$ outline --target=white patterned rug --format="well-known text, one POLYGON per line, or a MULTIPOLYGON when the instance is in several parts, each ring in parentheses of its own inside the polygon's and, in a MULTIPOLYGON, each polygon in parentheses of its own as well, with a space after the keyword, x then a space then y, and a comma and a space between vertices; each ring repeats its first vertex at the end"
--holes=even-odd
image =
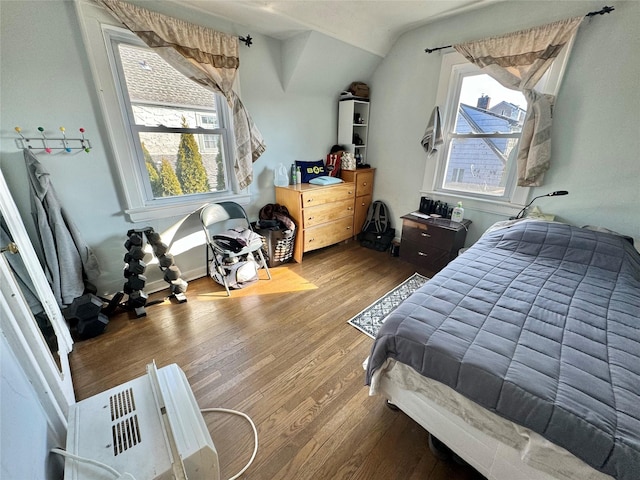
POLYGON ((372 338, 374 338, 385 319, 398 305, 417 289, 430 279, 417 273, 413 275, 348 321, 347 322, 372 338))

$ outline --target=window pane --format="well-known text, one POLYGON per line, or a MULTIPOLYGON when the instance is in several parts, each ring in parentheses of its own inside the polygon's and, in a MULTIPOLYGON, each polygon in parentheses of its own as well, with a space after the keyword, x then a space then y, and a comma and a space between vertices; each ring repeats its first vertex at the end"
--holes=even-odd
POLYGON ((486 74, 464 76, 461 80, 461 87, 454 130, 454 134, 449 141, 446 166, 441 184, 444 189, 498 197, 504 196, 514 165, 520 133, 526 112, 526 101, 521 93, 504 87, 486 74), (478 138, 460 138, 455 135, 476 134, 478 138), (499 138, 505 134, 512 134, 511 138, 499 138))
POLYGON ((218 128, 219 124, 215 104, 215 93, 201 86, 189 79, 165 62, 159 55, 148 49, 120 43, 118 47, 128 92, 136 124, 150 126, 161 125, 178 128, 183 126, 182 118, 184 117, 189 127, 218 128))
POLYGON ((194 128, 199 127, 209 129, 218 128, 217 116, 212 116, 208 111, 205 116, 201 112, 187 108, 169 107, 147 104, 139 104, 133 103, 132 108, 134 119, 136 125, 153 127, 162 126, 173 128, 194 128), (213 121, 206 123, 202 122, 202 118, 213 119, 213 121))
POLYGON ((494 196, 501 196, 505 194, 505 188, 508 180, 509 168, 515 161, 517 139, 473 138, 455 138, 450 143, 449 154, 445 176, 443 180, 443 188, 448 189, 494 196))
POLYGON ((455 133, 512 133, 521 131, 526 111, 526 101, 522 93, 504 87, 488 75, 481 75, 467 76, 463 78, 458 111, 455 128, 455 133))
POLYGON ((147 171, 153 198, 158 198, 201 193, 217 192, 227 190, 227 181, 223 165, 223 140, 221 135, 201 135, 170 133, 140 132, 139 136, 145 160, 145 166, 147 171), (207 148, 201 147, 208 144, 207 148))

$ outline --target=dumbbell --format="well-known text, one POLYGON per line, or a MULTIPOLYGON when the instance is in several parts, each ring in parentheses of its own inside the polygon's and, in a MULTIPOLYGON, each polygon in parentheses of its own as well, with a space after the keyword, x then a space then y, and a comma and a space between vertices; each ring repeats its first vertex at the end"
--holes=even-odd
POLYGON ((98 297, 92 294, 85 294, 74 299, 72 302, 63 312, 65 319, 71 323, 69 324, 74 324, 81 320, 93 318, 97 316, 101 311, 104 302, 98 297))
POLYGON ((127 299, 127 303, 130 307, 135 309, 140 307, 144 307, 148 300, 148 295, 144 292, 140 290, 132 292, 127 299))
POLYGON ((164 279, 167 283, 171 283, 179 279, 181 275, 181 272, 177 266, 173 265, 168 267, 167 267, 164 274, 164 279))
POLYGON ((150 231, 145 232, 148 242, 153 245, 161 243, 161 235, 156 232, 152 230, 148 230, 150 231))
POLYGON ((170 290, 174 297, 179 303, 183 303, 187 301, 187 297, 183 294, 186 292, 188 285, 186 281, 180 278, 171 282, 170 286, 170 290))
POLYGON ((152 248, 154 253, 156 257, 159 257, 165 255, 168 251, 168 247, 166 244, 162 243, 155 243, 157 244, 152 244, 152 248))
POLYGON ((144 273, 146 268, 146 263, 141 260, 132 260, 125 265, 124 272, 124 276, 127 278, 133 275, 140 275, 144 273))
POLYGON ((159 265, 161 269, 164 269, 174 265, 174 260, 173 255, 169 253, 165 253, 165 254, 158 256, 159 265))
POLYGON ((188 283, 184 280, 180 278, 179 279, 172 281, 170 285, 170 290, 172 294, 180 294, 185 293, 188 287, 188 283))
POLYGON ((129 263, 133 260, 141 260, 144 258, 145 254, 143 247, 134 245, 130 247, 128 251, 124 257, 124 262, 129 263))
POLYGON ((125 283, 123 287, 123 291, 129 295, 135 291, 141 290, 144 288, 147 278, 143 275, 131 275, 125 283))
POLYGON ((127 240, 124 245, 126 250, 130 250, 132 246, 142 246, 143 240, 141 236, 136 233, 132 233, 127 240))
POLYGON ((83 320, 78 322, 77 329, 78 334, 81 339, 88 339, 99 335, 103 333, 109 321, 108 317, 100 312, 97 317, 89 320, 83 320))
POLYGON ((98 335, 103 332, 108 322, 108 318, 101 311, 103 307, 103 301, 98 297, 92 294, 85 294, 74 299, 70 305, 62 313, 71 326, 75 326, 81 338, 86 339, 98 335))

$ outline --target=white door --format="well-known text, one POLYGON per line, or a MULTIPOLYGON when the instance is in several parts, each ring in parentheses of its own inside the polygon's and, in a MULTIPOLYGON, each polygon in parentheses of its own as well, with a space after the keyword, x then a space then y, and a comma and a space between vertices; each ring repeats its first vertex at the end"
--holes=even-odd
POLYGON ((59 419, 50 418, 51 421, 60 421, 66 428, 66 419, 68 408, 75 400, 68 357, 72 349, 73 343, 68 327, 48 283, 15 204, 11 196, 3 175, 0 170, 0 213, 7 226, 16 248, 1 245, 3 251, 0 260, 0 286, 2 293, 2 329, 23 368, 31 378, 35 388, 42 396, 43 408, 59 419), (19 255, 30 279, 34 292, 40 303, 43 313, 39 315, 40 324, 36 320, 6 256, 19 255), (42 319, 48 320, 49 335, 43 335, 42 319))

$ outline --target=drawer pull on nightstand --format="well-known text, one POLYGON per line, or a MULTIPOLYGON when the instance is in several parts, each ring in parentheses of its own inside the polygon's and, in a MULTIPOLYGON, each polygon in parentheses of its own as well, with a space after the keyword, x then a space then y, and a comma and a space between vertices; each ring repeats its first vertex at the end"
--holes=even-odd
POLYGON ((349 230, 353 227, 350 226, 347 226, 346 229, 349 230))
POLYGON ((349 211, 353 210, 353 207, 348 207, 347 210, 349 211))
POLYGON ((367 182, 363 182, 363 184, 362 185, 366 187, 367 186, 367 182))
POLYGON ((313 198, 309 198, 308 197, 307 202, 312 202, 313 200, 313 198))
POLYGON ((309 241, 309 243, 313 242, 315 239, 314 238, 310 238, 309 241))
POLYGON ((308 219, 309 221, 314 219, 314 217, 312 216, 310 217, 308 217, 308 219))
POLYGON ((430 234, 425 233, 421 233, 421 236, 428 238, 432 237, 431 236, 430 234))
POLYGON ((428 254, 420 251, 418 253, 419 256, 424 256, 424 257, 428 256, 428 254))

